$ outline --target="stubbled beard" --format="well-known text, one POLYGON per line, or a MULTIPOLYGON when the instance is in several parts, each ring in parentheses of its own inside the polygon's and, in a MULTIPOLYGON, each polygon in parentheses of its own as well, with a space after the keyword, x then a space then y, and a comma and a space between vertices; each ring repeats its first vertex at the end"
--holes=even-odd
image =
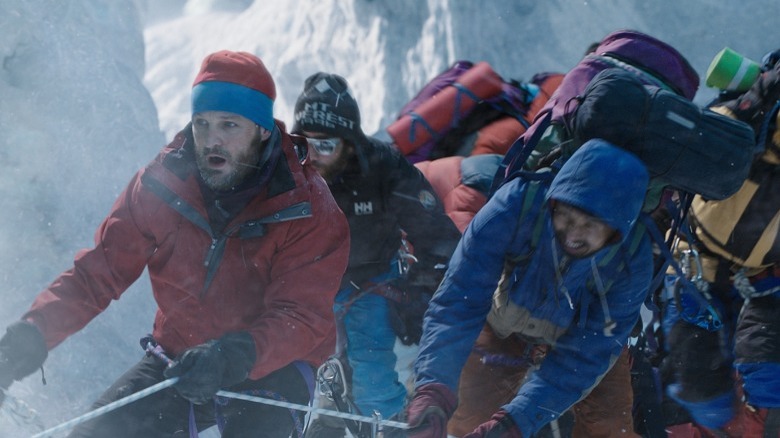
POLYGON ((344 170, 344 166, 339 162, 326 166, 314 166, 326 182, 331 183, 334 179, 337 176, 344 170))
POLYGON ((206 148, 201 153, 196 155, 196 160, 200 175, 206 185, 211 189, 218 192, 227 191, 240 184, 252 173, 256 171, 260 155, 260 145, 253 142, 253 145, 248 152, 237 157, 233 157, 230 153, 221 148, 206 148), (209 168, 207 155, 213 152, 215 152, 226 160, 228 164, 232 165, 232 170, 226 174, 220 171, 209 168))
POLYGON ((353 154, 353 148, 351 145, 347 145, 339 152, 337 160, 328 165, 324 165, 317 163, 313 165, 326 182, 332 183, 337 176, 344 172, 348 164, 350 158, 353 154))

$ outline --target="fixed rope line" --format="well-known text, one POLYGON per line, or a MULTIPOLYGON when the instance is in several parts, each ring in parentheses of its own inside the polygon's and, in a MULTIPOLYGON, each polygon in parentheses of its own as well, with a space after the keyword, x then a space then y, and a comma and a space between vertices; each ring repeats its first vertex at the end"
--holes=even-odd
POLYGON ((404 429, 408 429, 407 423, 389 420, 378 420, 375 418, 325 409, 311 407, 309 406, 275 400, 262 397, 248 395, 240 393, 225 391, 218 391, 216 395, 225 397, 260 403, 315 413, 322 415, 327 415, 344 419, 347 419, 404 429))
POLYGON ((103 406, 45 431, 35 435, 31 438, 38 438, 49 437, 58 432, 65 430, 111 411, 164 389, 173 385, 178 381, 179 377, 175 377, 163 381, 123 398, 110 403, 103 406))
MULTIPOLYGON (((327 415, 336 417, 403 429, 409 428, 406 423, 389 420, 381 420, 374 418, 313 407, 244 394, 227 391, 217 391, 217 396, 265 404, 315 413, 322 415, 327 415)), ((119 408, 140 399, 167 388, 178 382, 179 378, 175 377, 163 381, 123 398, 108 404, 35 435, 31 438, 39 438, 50 437, 57 433, 68 429, 119 408)))

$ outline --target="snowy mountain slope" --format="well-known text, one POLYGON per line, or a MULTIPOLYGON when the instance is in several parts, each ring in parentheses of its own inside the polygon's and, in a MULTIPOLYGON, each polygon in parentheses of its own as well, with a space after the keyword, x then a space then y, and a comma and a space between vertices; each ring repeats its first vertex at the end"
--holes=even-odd
MULTIPOLYGON (((702 76, 714 54, 727 45, 755 59, 772 48, 773 23, 762 18, 780 11, 780 4, 767 0, 752 1, 749 7, 738 7, 733 3, 702 0, 639 2, 629 0, 591 1, 548 0, 544 2, 493 0, 478 2, 466 0, 399 0, 391 2, 360 0, 287 0, 268 4, 256 2, 240 12, 206 12, 208 2, 189 2, 202 4, 200 12, 157 23, 146 30, 148 72, 145 81, 160 110, 162 127, 168 137, 187 119, 189 85, 203 56, 212 51, 224 48, 253 51, 262 58, 276 79, 279 92, 276 109, 279 118, 290 123, 294 103, 306 76, 322 69, 341 74, 351 83, 362 110, 366 132, 373 132, 392 121, 397 110, 429 79, 458 59, 489 61, 500 75, 524 80, 541 71, 565 71, 574 66, 590 43, 619 28, 631 28, 651 34, 677 47, 702 76), (175 78, 170 76, 171 70, 189 73, 175 78)), ((714 94, 713 90, 702 89, 703 101, 714 94)))

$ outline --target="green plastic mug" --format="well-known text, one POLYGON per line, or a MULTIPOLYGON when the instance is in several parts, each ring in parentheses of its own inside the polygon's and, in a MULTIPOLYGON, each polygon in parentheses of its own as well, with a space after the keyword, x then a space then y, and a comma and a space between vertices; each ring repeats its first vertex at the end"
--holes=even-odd
POLYGON ((719 52, 713 59, 707 71, 705 81, 707 86, 730 91, 747 91, 760 74, 760 68, 759 64, 727 47, 719 52))

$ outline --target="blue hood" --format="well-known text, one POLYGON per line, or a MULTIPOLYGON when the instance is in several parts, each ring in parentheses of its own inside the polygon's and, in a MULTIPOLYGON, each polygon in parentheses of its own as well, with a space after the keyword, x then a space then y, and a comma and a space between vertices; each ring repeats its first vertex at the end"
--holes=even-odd
POLYGON ((626 150, 600 139, 591 139, 581 146, 562 167, 554 179, 547 193, 547 200, 552 199, 570 204, 600 219, 619 232, 624 240, 637 218, 643 205, 649 179, 647 169, 637 156, 626 150))

